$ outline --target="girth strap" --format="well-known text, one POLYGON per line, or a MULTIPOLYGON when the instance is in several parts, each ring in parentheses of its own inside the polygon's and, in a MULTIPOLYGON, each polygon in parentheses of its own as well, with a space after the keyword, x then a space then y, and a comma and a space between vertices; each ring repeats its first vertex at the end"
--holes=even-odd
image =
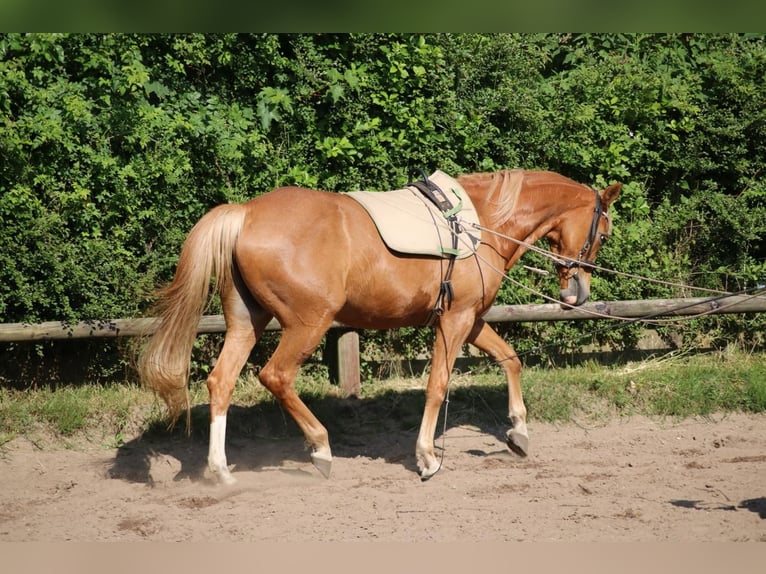
POLYGON ((458 251, 458 235, 462 230, 456 215, 462 208, 462 201, 455 207, 441 188, 430 180, 422 169, 412 170, 411 175, 419 174, 423 177, 422 181, 414 181, 407 184, 417 189, 439 209, 447 220, 451 231, 452 245, 450 249, 443 248, 443 252, 449 255, 446 272, 440 286, 439 294, 426 322, 426 326, 432 326, 451 304, 454 298, 454 292, 451 283, 451 276, 458 251))

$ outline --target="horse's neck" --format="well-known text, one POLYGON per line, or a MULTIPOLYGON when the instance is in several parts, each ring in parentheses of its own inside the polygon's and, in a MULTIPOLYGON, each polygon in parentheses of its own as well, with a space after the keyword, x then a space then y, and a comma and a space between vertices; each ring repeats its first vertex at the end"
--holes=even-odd
POLYGON ((559 203, 548 199, 536 192, 536 188, 526 187, 520 192, 516 210, 505 222, 498 222, 498 226, 504 229, 503 233, 522 241, 533 243, 543 237, 553 226, 555 222, 564 212, 559 203))
POLYGON ((552 201, 540 187, 527 184, 523 181, 515 182, 511 179, 506 181, 507 186, 500 195, 495 195, 490 185, 475 193, 483 198, 482 210, 485 215, 485 225, 495 233, 486 234, 486 240, 507 262, 507 268, 513 265, 528 248, 518 242, 533 244, 546 235, 551 229, 555 221, 563 212, 560 202, 552 201), (508 209, 498 209, 498 202, 502 202, 508 209), (514 188, 514 182, 519 185, 514 188))
POLYGON ((503 255, 506 260, 506 272, 528 249, 528 245, 534 244, 550 231, 557 214, 548 206, 542 205, 538 198, 533 198, 530 189, 526 187, 519 195, 517 206, 512 215, 503 222, 496 222, 499 235, 506 239, 504 244, 499 245, 498 249, 503 255))

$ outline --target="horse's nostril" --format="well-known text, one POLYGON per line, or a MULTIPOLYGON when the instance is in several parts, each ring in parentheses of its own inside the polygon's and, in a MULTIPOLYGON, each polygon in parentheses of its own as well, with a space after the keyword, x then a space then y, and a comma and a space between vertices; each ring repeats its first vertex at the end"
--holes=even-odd
POLYGON ((582 305, 589 298, 589 286, 587 281, 583 275, 577 273, 569 278, 567 288, 560 291, 560 299, 564 304, 574 306, 582 305))

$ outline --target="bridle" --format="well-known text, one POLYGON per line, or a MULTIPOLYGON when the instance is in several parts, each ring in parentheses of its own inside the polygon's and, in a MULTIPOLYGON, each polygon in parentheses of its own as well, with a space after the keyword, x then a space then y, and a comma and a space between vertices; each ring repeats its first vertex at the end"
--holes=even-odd
MULTIPOLYGON (((574 268, 578 269, 582 269, 586 272, 592 272, 596 263, 592 257, 592 253, 595 246, 597 237, 599 234, 598 229, 601 217, 608 219, 608 215, 604 212, 601 197, 597 190, 593 190, 595 195, 595 203, 594 212, 588 235, 578 255, 577 259, 566 258, 563 260, 560 258, 554 262, 554 266, 558 269, 563 268, 569 270, 574 268)), ((599 238, 599 244, 604 244, 609 237, 605 234, 601 234, 599 238)))

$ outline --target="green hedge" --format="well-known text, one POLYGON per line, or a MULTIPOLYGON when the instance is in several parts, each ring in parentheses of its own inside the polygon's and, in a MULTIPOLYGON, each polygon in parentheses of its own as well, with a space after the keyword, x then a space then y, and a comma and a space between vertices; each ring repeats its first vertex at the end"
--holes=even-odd
MULTIPOLYGON (((710 288, 738 291, 766 281, 766 85, 766 38, 762 35, 678 34, 204 34, 0 34, 0 301, 0 322, 100 319, 143 315, 151 289, 171 278, 181 241, 197 219, 217 203, 243 200, 285 183, 336 190, 394 188, 406 182, 409 168, 441 169, 453 173, 521 167, 552 169, 599 188, 616 179, 626 184, 615 209, 615 236, 599 257, 599 263, 618 270, 710 288)), ((628 299, 696 294, 610 274, 593 279, 594 298, 628 299)), ((728 317, 678 327, 692 341, 701 329, 720 342, 762 336, 764 321, 756 317, 728 317)), ((529 339, 576 336, 584 327, 564 324, 508 328, 508 335, 529 339)), ((500 293, 499 303, 535 302, 539 299, 509 282, 500 293)), ((515 279, 552 294, 556 286, 517 267, 510 273, 515 279)), ((600 337, 618 348, 634 344, 635 329, 604 332, 600 337)), ((531 265, 548 265, 529 253, 524 259, 531 265)))

